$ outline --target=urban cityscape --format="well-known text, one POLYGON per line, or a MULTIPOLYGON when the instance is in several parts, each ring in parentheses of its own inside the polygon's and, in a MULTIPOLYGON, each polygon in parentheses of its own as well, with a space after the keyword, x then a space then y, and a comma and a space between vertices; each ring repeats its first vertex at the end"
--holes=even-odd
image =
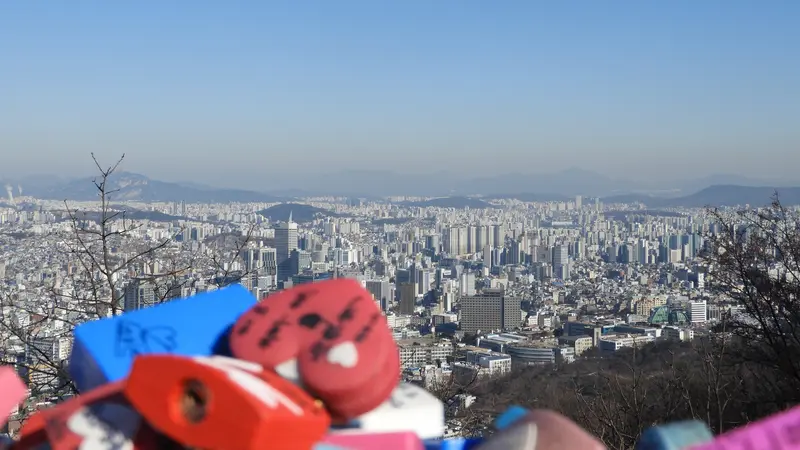
MULTIPOLYGON (((438 198, 394 197, 377 200, 337 197, 299 198, 290 202, 192 203, 181 201, 138 201, 123 190, 147 178, 110 170, 93 179, 78 180, 99 191, 99 201, 53 200, 26 196, 23 188, 9 185, 0 212, 0 261, 3 363, 13 365, 29 384, 32 398, 12 416, 11 429, 32 412, 73 396, 67 374, 73 328, 81 322, 143 308, 240 283, 259 299, 292 286, 338 278, 358 279, 384 314, 398 347, 403 378, 432 390, 455 383, 464 386, 509 375, 531 367, 564 366, 586 357, 603 358, 656 343, 686 343, 711 334, 725 320, 747 317, 746 307, 718 290, 707 289, 709 239, 722 231, 715 209, 674 207, 651 211, 642 204, 609 203, 602 198, 578 195, 561 201, 524 201, 514 198, 442 197, 438 198)), ((449 398, 454 411, 468 409, 476 396, 465 391, 449 398)), ((448 435, 459 436, 463 426, 455 413, 449 423, 448 435)))
POLYGON ((0 2, 0 409, 0 450, 78 449, 477 450, 775 450, 800 446, 800 102, 800 2, 704 1, 637 2, 415 1, 114 2, 87 0, 79 2, 0 2))

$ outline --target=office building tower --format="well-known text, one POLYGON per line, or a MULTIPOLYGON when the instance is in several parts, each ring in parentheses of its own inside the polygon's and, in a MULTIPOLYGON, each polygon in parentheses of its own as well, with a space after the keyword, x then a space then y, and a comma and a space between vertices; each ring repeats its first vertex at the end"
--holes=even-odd
POLYGON ((311 263, 312 261, 310 252, 303 250, 296 249, 291 251, 290 256, 290 277, 298 274, 302 272, 302 271, 311 267, 311 263))
POLYGON ((275 248, 267 247, 252 247, 241 250, 240 255, 244 262, 246 271, 258 271, 265 274, 276 274, 277 268, 277 254, 275 248))
POLYGON ((141 280, 136 279, 130 281, 125 288, 124 299, 124 311, 131 311, 154 305, 155 303, 155 292, 154 287, 151 283, 141 280))
POLYGON ((460 299, 461 313, 460 321, 462 330, 468 333, 482 332, 487 333, 495 330, 514 329, 521 325, 521 297, 506 296, 504 289, 499 289, 485 289, 482 293, 472 296, 465 296, 460 299))
POLYGON ((408 283, 398 285, 399 299, 399 314, 409 315, 413 314, 416 306, 416 296, 415 285, 408 283))
POLYGON ((564 280, 569 279, 570 275, 569 258, 569 249, 568 245, 561 244, 553 247, 552 254, 552 269, 554 277, 564 280))
POLYGON ((707 303, 705 299, 701 301, 694 301, 689 303, 689 314, 691 323, 699 323, 701 324, 707 322, 707 303))
POLYGON ((298 249, 298 225, 293 222, 290 214, 289 221, 280 223, 275 229, 275 240, 277 264, 278 268, 277 273, 278 282, 282 282, 288 280, 291 276, 291 266, 290 257, 292 250, 298 249))
POLYGON ((370 292, 377 302, 379 302, 380 306, 383 311, 387 311, 391 300, 391 292, 389 280, 366 280, 365 285, 368 292, 370 292))

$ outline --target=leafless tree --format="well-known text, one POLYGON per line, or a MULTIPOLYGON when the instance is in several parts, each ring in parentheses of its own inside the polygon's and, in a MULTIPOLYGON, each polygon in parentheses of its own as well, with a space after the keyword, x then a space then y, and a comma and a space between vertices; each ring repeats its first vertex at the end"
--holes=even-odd
POLYGON ((713 209, 708 212, 719 229, 709 237, 710 245, 705 257, 710 267, 709 283, 719 294, 729 297, 732 304, 741 305, 741 313, 731 315, 727 326, 743 345, 742 358, 780 373, 796 386, 795 392, 800 392, 800 286, 800 216, 797 209, 784 206, 776 193, 769 207, 733 211, 713 209))
POLYGON ((65 200, 66 225, 46 237, 53 246, 51 255, 63 263, 61 269, 46 276, 41 285, 0 298, 0 335, 3 339, 3 363, 12 364, 27 378, 34 398, 48 397, 56 400, 77 392, 69 376, 63 359, 71 346, 72 330, 82 322, 118 315, 124 312, 125 282, 130 277, 153 288, 151 303, 158 303, 182 296, 183 288, 193 288, 200 282, 218 287, 238 282, 248 275, 244 270, 234 270, 242 249, 249 244, 256 229, 256 224, 234 230, 235 239, 206 247, 204 252, 187 252, 175 238, 186 230, 182 226, 162 235, 147 232, 145 221, 133 220, 127 211, 113 203, 118 190, 114 188, 112 178, 124 160, 124 155, 110 166, 103 166, 92 153, 92 159, 99 174, 92 183, 99 199, 91 206, 81 209, 65 200))

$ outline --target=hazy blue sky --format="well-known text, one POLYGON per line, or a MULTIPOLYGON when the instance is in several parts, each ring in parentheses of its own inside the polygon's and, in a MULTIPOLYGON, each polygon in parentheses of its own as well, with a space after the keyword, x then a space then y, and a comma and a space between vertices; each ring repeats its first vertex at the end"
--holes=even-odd
POLYGON ((128 153, 126 169, 161 178, 253 187, 269 171, 319 172, 336 169, 384 167, 400 172, 454 170, 470 174, 556 171, 573 165, 624 178, 683 177, 724 171, 793 177, 800 163, 800 0, 544 1, 350 0, 290 1, 21 1, 0 1, 0 174, 56 172, 85 175, 91 171, 90 150, 108 159, 121 152, 128 153))

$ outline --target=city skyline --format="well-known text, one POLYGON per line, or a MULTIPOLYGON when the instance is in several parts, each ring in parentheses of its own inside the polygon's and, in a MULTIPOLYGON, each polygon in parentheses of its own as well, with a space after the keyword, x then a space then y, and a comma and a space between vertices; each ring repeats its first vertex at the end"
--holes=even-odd
POLYGON ((51 172, 83 177, 90 150, 109 161, 124 152, 133 155, 126 169, 158 179, 191 180, 225 187, 230 179, 251 179, 276 173, 387 169, 400 173, 460 172, 470 176, 559 171, 577 166, 603 174, 662 181, 721 173, 744 173, 755 177, 788 178, 799 161, 800 130, 794 123, 800 109, 800 66, 795 57, 799 32, 793 22, 800 5, 788 1, 764 5, 743 1, 596 4, 580 2, 549 4, 510 1, 499 7, 473 2, 363 2, 246 3, 236 8, 213 2, 195 2, 191 9, 154 2, 49 4, 44 8, 18 2, 0 5, 0 38, 4 43, 4 74, 0 92, 0 131, 4 170, 17 174, 51 172))

